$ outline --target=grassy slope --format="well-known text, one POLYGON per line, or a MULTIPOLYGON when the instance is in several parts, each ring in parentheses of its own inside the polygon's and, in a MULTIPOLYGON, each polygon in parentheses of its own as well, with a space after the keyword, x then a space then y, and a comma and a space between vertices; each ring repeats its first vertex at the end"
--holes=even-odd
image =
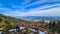
POLYGON ((14 24, 19 20, 17 19, 12 17, 6 16, 2 14, 0 14, 0 27, 3 27, 7 25, 8 27, 8 24, 12 25, 16 25, 14 24))

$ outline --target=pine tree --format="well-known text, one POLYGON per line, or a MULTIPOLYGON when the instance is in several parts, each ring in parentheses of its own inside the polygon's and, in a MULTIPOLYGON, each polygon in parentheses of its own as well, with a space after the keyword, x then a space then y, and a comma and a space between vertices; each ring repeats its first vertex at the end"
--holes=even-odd
POLYGON ((57 28, 58 34, 60 34, 60 21, 58 21, 57 24, 57 28))
POLYGON ((2 22, 2 18, 0 18, 0 22, 2 22))

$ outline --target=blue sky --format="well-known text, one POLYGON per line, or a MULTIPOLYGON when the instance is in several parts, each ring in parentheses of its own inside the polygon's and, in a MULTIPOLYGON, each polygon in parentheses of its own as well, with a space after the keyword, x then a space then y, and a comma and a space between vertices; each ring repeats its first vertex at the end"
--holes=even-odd
POLYGON ((12 16, 60 16, 60 0, 0 0, 0 13, 5 15, 12 16))

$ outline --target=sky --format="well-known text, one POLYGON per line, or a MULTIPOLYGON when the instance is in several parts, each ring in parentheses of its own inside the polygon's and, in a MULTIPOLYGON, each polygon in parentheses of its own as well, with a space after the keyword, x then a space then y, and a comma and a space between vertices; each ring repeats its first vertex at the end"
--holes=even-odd
POLYGON ((0 14, 2 14, 10 16, 60 16, 60 0, 0 0, 0 14))

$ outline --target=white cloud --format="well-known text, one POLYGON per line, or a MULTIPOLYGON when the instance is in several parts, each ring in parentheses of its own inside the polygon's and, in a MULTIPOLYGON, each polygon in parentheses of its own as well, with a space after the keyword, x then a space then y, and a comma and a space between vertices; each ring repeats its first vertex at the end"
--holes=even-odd
POLYGON ((30 11, 22 15, 25 16, 60 16, 60 7, 58 8, 54 8, 45 10, 35 11, 30 11))
POLYGON ((12 16, 60 16, 60 7, 56 7, 54 8, 43 10, 34 10, 36 9, 32 10, 31 10, 27 12, 18 11, 18 10, 7 12, 9 13, 5 13, 5 15, 12 16))
POLYGON ((28 11, 34 11, 35 10, 36 11, 48 8, 51 8, 60 7, 60 3, 56 4, 50 5, 47 4, 47 5, 40 6, 36 8, 31 9, 28 11))
POLYGON ((12 10, 8 8, 4 8, 0 7, 0 10, 8 11, 12 10))
MULTIPOLYGON (((53 4, 48 4, 40 6, 36 8, 31 8, 31 10, 27 11, 26 10, 25 8, 33 5, 38 5, 48 2, 55 2, 60 1, 60 0, 38 0, 38 1, 30 3, 31 1, 32 0, 25 0, 22 4, 21 6, 16 5, 12 5, 12 9, 1 7, 0 8, 1 11, 0 12, 5 15, 12 16, 60 16, 60 3, 55 4, 51 5, 53 4), (50 8, 51 9, 46 9, 46 8, 50 8), (47 10, 42 10, 45 9, 47 10), (28 4, 29 2, 30 4, 28 4), (14 8, 15 10, 13 10, 14 8), (24 12, 25 10, 26 12, 24 12), (27 4, 29 5, 26 5, 27 4), (52 7, 54 8, 51 8, 52 7), (18 9, 16 9, 16 8, 17 8, 18 9), (3 12, 2 13, 2 11, 3 11, 3 12)), ((3 6, 3 4, 0 4, 0 6, 3 6)))
POLYGON ((14 11, 9 14, 5 14, 7 15, 14 16, 60 16, 60 8, 54 8, 45 10, 35 11, 34 9, 34 11, 22 12, 18 11, 14 11))
POLYGON ((33 5, 37 5, 50 2, 56 2, 60 1, 60 0, 41 0, 37 1, 26 6, 27 7, 33 5))
POLYGON ((40 8, 40 7, 30 10, 26 12, 23 12, 19 10, 14 10, 14 11, 8 8, 0 8, 0 10, 4 10, 6 12, 4 13, 3 11, 3 14, 10 16, 60 16, 60 7, 56 7, 53 6, 59 6, 60 6, 60 4, 56 4, 56 5, 49 6, 45 6, 40 8), (41 9, 50 8, 51 7, 54 7, 50 9, 43 10, 41 9))

